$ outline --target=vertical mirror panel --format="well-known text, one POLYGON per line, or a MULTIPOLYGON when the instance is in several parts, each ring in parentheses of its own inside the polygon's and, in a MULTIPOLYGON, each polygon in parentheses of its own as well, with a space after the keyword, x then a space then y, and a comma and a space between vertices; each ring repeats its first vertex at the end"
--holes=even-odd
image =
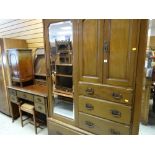
MULTIPOLYGON (((56 68, 55 67, 55 62, 57 58, 56 55, 56 53, 60 52, 57 50, 70 48, 66 46, 69 45, 72 41, 72 25, 71 21, 63 21, 65 22, 61 22, 50 24, 49 29, 49 38, 51 49, 51 53, 52 57, 51 59, 52 69, 54 72, 56 68)), ((62 57, 61 55, 61 59, 63 62, 63 56, 61 53, 62 57)), ((63 54, 65 55, 64 52, 63 54)), ((65 59, 64 62, 65 64, 65 59)))
POLYGON ((53 96, 53 103, 51 107, 54 114, 72 119, 74 119, 74 115, 73 96, 73 77, 72 75, 73 71, 73 67, 72 62, 73 56, 72 45, 73 37, 72 22, 70 21, 62 21, 64 22, 59 22, 50 24, 49 29, 49 37, 51 49, 51 60, 52 80, 53 88, 52 92, 53 96))

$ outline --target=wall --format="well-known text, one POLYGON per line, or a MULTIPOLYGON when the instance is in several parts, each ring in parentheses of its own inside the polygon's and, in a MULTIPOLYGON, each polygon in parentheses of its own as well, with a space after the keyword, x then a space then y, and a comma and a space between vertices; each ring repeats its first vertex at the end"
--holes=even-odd
POLYGON ((43 32, 43 24, 41 19, 6 19, 0 19, 0 38, 4 38, 21 39, 25 39, 28 45, 28 47, 34 50, 39 47, 44 47, 43 32))

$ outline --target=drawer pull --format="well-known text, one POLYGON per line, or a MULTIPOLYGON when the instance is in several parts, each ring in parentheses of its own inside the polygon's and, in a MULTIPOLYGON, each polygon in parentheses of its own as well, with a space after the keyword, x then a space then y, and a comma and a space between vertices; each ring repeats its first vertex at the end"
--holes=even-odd
POLYGON ((94 106, 91 104, 87 103, 86 105, 85 103, 85 108, 88 110, 94 110, 94 106))
POLYGON ((87 87, 86 92, 88 95, 93 95, 94 93, 94 89, 92 88, 88 88, 87 87))
POLYGON ((123 97, 122 94, 117 93, 113 92, 112 95, 113 98, 117 100, 123 99, 121 98, 123 97))
POLYGON ((90 128, 94 128, 95 126, 95 124, 89 121, 85 121, 85 125, 90 128))
POLYGON ((37 108, 41 110, 43 108, 41 106, 37 106, 39 107, 37 108))
POLYGON ((117 110, 111 110, 111 114, 115 117, 121 117, 121 112, 117 110))
POLYGON ((41 102, 41 99, 39 98, 36 99, 38 100, 36 101, 41 102))
POLYGON ((120 135, 120 132, 118 131, 113 130, 115 129, 110 129, 110 133, 113 135, 120 135))
POLYGON ((23 97, 26 98, 27 97, 26 94, 23 94, 23 97))

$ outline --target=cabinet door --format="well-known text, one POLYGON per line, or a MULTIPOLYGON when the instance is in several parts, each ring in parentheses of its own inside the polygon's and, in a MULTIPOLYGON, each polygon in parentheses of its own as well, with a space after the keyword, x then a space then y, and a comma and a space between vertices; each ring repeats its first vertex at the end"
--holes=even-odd
POLYGON ((126 20, 119 19, 121 20, 114 19, 116 20, 105 20, 104 27, 104 40, 103 44, 104 60, 104 70, 103 83, 113 85, 119 86, 132 87, 134 84, 134 75, 136 67, 136 63, 138 48, 138 43, 139 27, 140 25, 139 20, 132 20, 124 19, 126 20))
POLYGON ((10 115, 9 106, 7 99, 6 85, 5 80, 4 73, 3 64, 2 53, 2 49, 0 44, 0 112, 2 112, 8 115, 10 115))
POLYGON ((19 66, 18 64, 19 68, 18 67, 19 71, 20 77, 21 80, 25 80, 25 81, 29 79, 32 79, 33 77, 33 70, 32 57, 32 53, 28 51, 18 51, 18 55, 19 63, 18 62, 19 66))
POLYGON ((10 68, 11 76, 14 78, 19 78, 19 69, 18 62, 19 64, 18 60, 18 56, 16 51, 12 51, 14 52, 9 52, 8 55, 9 64, 10 68))
POLYGON ((103 21, 101 20, 91 20, 87 19, 89 20, 80 20, 79 23, 79 57, 80 75, 80 81, 90 82, 97 83, 101 83, 102 81, 102 60, 103 54, 102 56, 103 39, 102 35, 103 31, 103 21))

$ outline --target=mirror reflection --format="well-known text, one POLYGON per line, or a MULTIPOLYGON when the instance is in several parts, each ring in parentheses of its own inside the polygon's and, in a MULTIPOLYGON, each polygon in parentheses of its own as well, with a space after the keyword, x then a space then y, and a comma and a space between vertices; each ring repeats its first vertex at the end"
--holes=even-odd
POLYGON ((72 63, 72 45, 73 37, 72 26, 72 22, 70 21, 62 21, 64 22, 52 23, 49 27, 49 40, 51 48, 51 66, 53 82, 53 92, 54 96, 53 101, 54 105, 53 110, 52 108, 54 114, 72 119, 74 119, 74 115, 73 96, 73 83, 72 72, 73 68, 72 63))

